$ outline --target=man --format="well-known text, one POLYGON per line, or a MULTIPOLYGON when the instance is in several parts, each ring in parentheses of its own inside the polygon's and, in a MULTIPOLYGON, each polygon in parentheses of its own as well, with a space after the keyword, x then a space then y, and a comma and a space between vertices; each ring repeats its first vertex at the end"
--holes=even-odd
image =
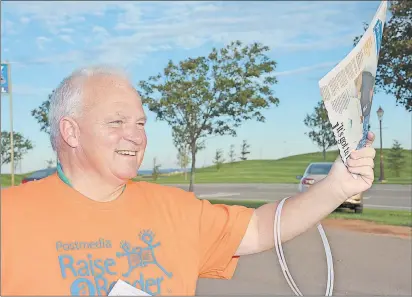
MULTIPOLYGON (((214 205, 180 189, 143 182, 131 182, 143 159, 147 141, 145 131, 146 119, 140 97, 126 77, 120 73, 104 68, 91 68, 76 72, 64 80, 55 91, 51 101, 49 115, 52 145, 58 155, 58 173, 45 179, 2 190, 1 275, 2 295, 106 295, 116 281, 120 279, 152 295, 194 295, 198 277, 229 279, 234 273, 239 256, 265 251, 273 247, 273 222, 277 203, 267 204, 255 210, 239 206, 214 205)), ((282 223, 282 242, 290 240, 315 225, 349 197, 368 189, 373 181, 373 160, 375 152, 371 145, 374 137, 371 133, 367 147, 352 153, 348 169, 338 160, 327 177, 307 191, 287 200, 283 208, 282 223), (360 174, 355 180, 350 173, 360 174)))

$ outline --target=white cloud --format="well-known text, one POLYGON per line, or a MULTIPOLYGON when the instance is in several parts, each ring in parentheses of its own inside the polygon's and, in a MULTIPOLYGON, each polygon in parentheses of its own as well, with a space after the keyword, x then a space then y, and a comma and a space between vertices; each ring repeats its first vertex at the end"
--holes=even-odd
POLYGON ((9 20, 5 19, 5 21, 3 17, 2 16, 1 29, 1 37, 4 38, 5 36, 14 35, 17 33, 16 27, 15 23, 9 20))
POLYGON ((94 26, 92 30, 92 34, 93 33, 95 38, 97 39, 101 39, 108 38, 110 35, 108 31, 103 27, 99 26, 94 26))
POLYGON ((40 36, 36 38, 36 42, 38 49, 43 50, 44 50, 44 48, 45 44, 51 41, 51 39, 43 36, 40 36))
POLYGON ((20 20, 21 23, 23 24, 27 24, 32 20, 30 18, 26 17, 21 17, 20 20))
POLYGON ((358 15, 363 12, 356 9, 358 4, 354 2, 203 2, 120 2, 45 2, 23 5, 17 2, 13 4, 13 12, 21 17, 29 17, 53 28, 51 32, 67 42, 73 42, 71 32, 82 29, 76 36, 93 36, 84 40, 88 45, 84 51, 70 51, 54 57, 49 56, 36 60, 45 62, 58 60, 62 63, 73 63, 73 58, 77 58, 77 63, 91 62, 96 63, 111 61, 123 65, 137 63, 150 52, 168 50, 175 48, 190 49, 199 47, 209 42, 223 44, 236 39, 246 42, 260 41, 275 51, 296 51, 323 50, 351 44, 353 36, 360 32, 362 25, 358 15), (109 25, 91 26, 86 22, 77 27, 78 23, 91 16, 108 18, 107 11, 116 22, 109 25))
POLYGON ((338 62, 326 62, 324 63, 320 63, 315 65, 297 68, 296 69, 281 71, 275 72, 274 75, 278 77, 281 76, 286 76, 291 75, 304 73, 319 69, 328 68, 337 65, 338 62))
POLYGON ((62 34, 64 35, 59 35, 59 38, 67 43, 73 44, 74 43, 71 36, 66 34, 62 34))
POLYGON ((60 32, 65 33, 73 33, 74 31, 74 29, 70 28, 62 28, 61 27, 60 32))
POLYGON ((14 84, 12 90, 13 94, 23 96, 36 96, 44 94, 46 95, 51 93, 50 92, 54 89, 52 88, 42 87, 38 87, 30 85, 14 84))

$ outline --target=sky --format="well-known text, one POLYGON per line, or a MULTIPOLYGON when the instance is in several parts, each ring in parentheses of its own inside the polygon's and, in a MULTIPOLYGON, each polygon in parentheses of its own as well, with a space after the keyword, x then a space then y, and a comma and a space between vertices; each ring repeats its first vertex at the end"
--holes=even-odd
MULTIPOLYGON (((234 144, 238 157, 242 141, 246 140, 251 146, 249 159, 276 159, 297 154, 321 151, 305 134, 308 130, 303 122, 305 115, 312 112, 320 97, 318 81, 351 51, 354 37, 363 33, 363 23, 371 21, 379 5, 379 1, 335 1, 233 2, 201 1, 123 2, 119 1, 71 2, 9 2, 1 1, 1 62, 10 61, 13 92, 13 127, 34 143, 34 149, 27 154, 16 172, 27 172, 44 168, 47 160, 56 159, 47 134, 40 131, 40 126, 31 115, 31 111, 42 103, 63 78, 77 68, 104 63, 124 67, 136 83, 162 71, 170 59, 176 62, 191 57, 207 55, 214 47, 219 48, 234 40, 239 40, 245 43, 256 42, 269 46, 268 56, 277 62, 276 73, 278 83, 272 87, 281 104, 264 111, 266 122, 246 121, 237 130, 237 137, 223 136, 207 138, 206 149, 197 154, 197 167, 211 165, 216 149, 223 149, 227 158, 230 145, 234 144)), ((396 106, 394 97, 379 92, 374 97, 371 115, 371 129, 377 136, 374 147, 379 147, 379 126, 376 111, 380 105, 384 109, 383 128, 383 147, 390 147, 396 138, 404 148, 411 149, 411 115, 401 106, 396 106)), ((148 144, 141 169, 151 169, 154 156, 163 168, 176 168, 176 150, 173 146, 170 127, 166 123, 155 120, 155 115, 146 109, 148 120, 147 124, 148 144)), ((10 130, 9 97, 2 94, 1 103, 1 130, 10 130)), ((1 172, 10 172, 10 165, 4 165, 1 172)))

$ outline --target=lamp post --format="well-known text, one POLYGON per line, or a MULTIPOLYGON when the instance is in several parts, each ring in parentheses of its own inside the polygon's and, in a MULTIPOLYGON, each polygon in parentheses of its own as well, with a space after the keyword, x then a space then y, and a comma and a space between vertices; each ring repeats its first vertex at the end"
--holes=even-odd
POLYGON ((384 111, 380 106, 379 109, 377 111, 377 115, 379 120, 380 132, 380 175, 379 180, 381 183, 384 179, 384 171, 383 160, 382 141, 382 120, 384 112, 384 111))

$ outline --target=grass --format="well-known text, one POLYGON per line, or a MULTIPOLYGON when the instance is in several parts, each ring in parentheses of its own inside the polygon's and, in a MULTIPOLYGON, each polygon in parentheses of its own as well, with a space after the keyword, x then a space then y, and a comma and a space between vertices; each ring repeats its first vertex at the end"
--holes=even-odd
MULTIPOLYGON (((241 161, 223 165, 219 171, 214 166, 196 169, 195 176, 195 183, 299 183, 295 176, 302 175, 307 166, 311 162, 322 162, 323 158, 322 153, 311 153, 292 156, 286 158, 275 160, 253 160, 241 161)), ((387 155, 390 149, 383 149, 385 177, 386 182, 390 184, 412 184, 412 150, 403 150, 405 164, 400 174, 400 177, 396 177, 393 172, 388 169, 387 155)), ((185 180, 184 174, 169 175, 162 175, 155 183, 170 184, 187 184, 189 179, 185 180)), ((1 186, 3 187, 11 185, 11 179, 9 174, 1 174, 1 186)), ((326 161, 334 161, 339 153, 336 150, 327 152, 326 157, 326 161)), ((380 168, 379 164, 380 160, 378 156, 375 159, 375 178, 378 179, 380 168)), ((16 184, 20 183, 22 178, 29 174, 15 175, 16 184)), ((144 180, 153 181, 149 175, 144 177, 136 177, 135 180, 146 179, 144 180)))
MULTIPOLYGON (((364 209, 362 214, 356 214, 352 212, 348 212, 339 209, 334 212, 327 217, 333 219, 341 219, 360 220, 372 222, 383 225, 402 226, 412 227, 412 212, 408 211, 394 210, 384 210, 368 209, 364 209)), ((257 208, 267 203, 266 201, 244 200, 230 200, 210 199, 209 201, 214 204, 241 205, 252 208, 257 208)))
MULTIPOLYGON (((196 169, 195 176, 195 183, 298 183, 296 175, 302 175, 307 166, 311 162, 322 162, 323 158, 322 153, 312 153, 292 156, 286 158, 275 160, 252 160, 242 161, 223 165, 218 171, 214 166, 196 169)), ((384 158, 384 166, 386 183, 397 184, 412 184, 412 150, 403 150, 405 164, 400 173, 400 177, 396 177, 394 173, 388 169, 387 157, 389 150, 384 148, 383 152, 384 158)), ((161 176, 156 182, 158 183, 169 184, 173 183, 186 184, 189 178, 185 181, 184 174, 177 174, 168 176, 161 176)), ((338 151, 331 151, 326 153, 326 161, 334 161, 338 155, 338 151)), ((375 175, 376 181, 379 177, 380 169, 380 157, 375 157, 375 175)), ((141 177, 136 178, 136 180, 140 179, 141 177)))
MULTIPOLYGON (((11 175, 9 174, 1 174, 1 186, 3 187, 10 186, 11 184, 11 175)), ((14 179, 15 177, 15 185, 16 185, 20 184, 23 178, 27 175, 30 175, 28 174, 15 174, 14 179)))

